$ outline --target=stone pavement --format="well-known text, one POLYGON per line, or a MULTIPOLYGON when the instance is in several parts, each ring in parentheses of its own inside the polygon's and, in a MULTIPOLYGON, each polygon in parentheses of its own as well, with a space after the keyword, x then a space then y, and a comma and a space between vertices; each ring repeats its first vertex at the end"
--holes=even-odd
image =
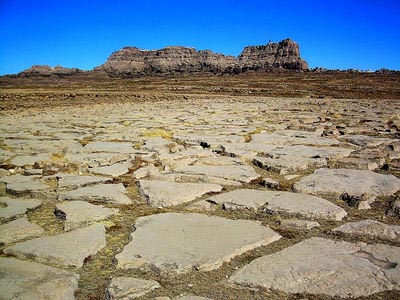
POLYGON ((236 97, 221 99, 215 97, 178 102, 106 104, 69 108, 68 115, 61 109, 23 111, 12 115, 2 115, 0 127, 0 299, 269 299, 288 299, 295 294, 299 298, 326 299, 368 297, 367 299, 400 299, 400 134, 388 122, 396 108, 396 101, 261 98, 257 97, 236 97))

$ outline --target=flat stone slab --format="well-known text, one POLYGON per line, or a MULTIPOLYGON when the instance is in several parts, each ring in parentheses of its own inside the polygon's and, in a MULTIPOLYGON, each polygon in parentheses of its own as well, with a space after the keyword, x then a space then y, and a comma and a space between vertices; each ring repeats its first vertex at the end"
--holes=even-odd
POLYGON ((34 262, 22 261, 11 258, 0 257, 0 299, 7 299, 30 300, 32 299, 51 300, 74 300, 74 293, 78 286, 79 275, 74 273, 58 269, 34 262))
POLYGON ((102 152, 98 153, 81 153, 73 154, 67 153, 64 157, 70 161, 68 162, 78 165, 85 165, 91 168, 102 166, 109 166, 114 164, 120 162, 126 161, 131 159, 131 155, 123 153, 105 153, 102 152))
POLYGON ((320 157, 309 157, 283 156, 275 158, 267 157, 255 157, 253 161, 255 165, 268 171, 276 172, 283 175, 286 174, 301 171, 305 171, 309 169, 327 166, 327 159, 320 157))
POLYGON ((311 238, 273 254, 264 256, 253 261, 236 272, 229 278, 229 282, 234 283, 253 286, 260 286, 289 293, 303 293, 325 295, 333 297, 354 298, 389 290, 400 290, 400 248, 381 244, 368 245, 363 243, 355 244, 342 241, 337 241, 321 238, 311 238))
POLYGON ((252 135, 252 139, 249 143, 254 143, 259 144, 259 143, 271 145, 302 145, 325 146, 329 146, 338 145, 341 143, 335 139, 325 138, 321 137, 316 134, 309 134, 309 132, 304 131, 300 131, 287 133, 282 130, 273 133, 269 133, 263 132, 256 134, 252 135))
POLYGON ((55 174, 57 175, 53 175, 58 179, 58 188, 76 188, 102 183, 106 183, 112 181, 112 178, 99 176, 92 176, 65 174, 55 174))
POLYGON ((165 207, 177 205, 195 200, 198 197, 210 192, 219 192, 222 190, 222 186, 214 184, 190 183, 182 183, 163 181, 159 181, 139 180, 139 192, 146 198, 149 205, 155 207, 165 207))
POLYGON ((330 220, 342 220, 347 214, 345 210, 327 200, 318 197, 289 192, 277 191, 264 191, 248 189, 240 189, 213 196, 207 199, 207 201, 223 206, 224 209, 231 210, 240 209, 238 210, 248 209, 257 210, 261 208, 270 213, 282 213, 309 218, 325 219, 330 220))
POLYGON ((97 141, 99 142, 91 142, 84 146, 83 151, 91 153, 96 152, 122 153, 127 154, 133 153, 134 149, 132 144, 127 142, 103 142, 97 141))
POLYGON ((351 196, 362 196, 366 197, 386 195, 390 195, 400 190, 400 179, 399 179, 392 175, 385 175, 366 170, 336 169, 318 169, 312 174, 304 177, 296 183, 294 185, 294 191, 303 193, 315 195, 339 198, 345 193, 351 196))
POLYGON ((103 175, 107 176, 118 177, 125 174, 129 172, 129 168, 132 166, 132 162, 123 162, 121 163, 117 163, 110 166, 106 166, 91 168, 89 171, 94 174, 103 175))
POLYGON ((119 209, 107 208, 101 205, 94 205, 84 201, 72 201, 70 202, 64 202, 56 204, 55 215, 65 220, 64 223, 64 230, 69 231, 73 230, 77 228, 87 226, 100 221, 104 220, 117 213, 119 209))
POLYGON ((6 219, 25 214, 29 209, 33 209, 37 208, 42 205, 42 201, 38 199, 26 199, 18 198, 14 199, 9 197, 0 197, 0 203, 6 206, 4 207, 0 207, 0 219, 6 219))
POLYGON ((50 158, 49 154, 45 154, 41 153, 42 154, 34 155, 20 155, 16 156, 11 160, 9 164, 15 166, 21 167, 26 166, 32 166, 37 162, 48 161, 50 158))
POLYGON ((41 195, 45 191, 49 191, 49 186, 39 181, 28 181, 26 182, 10 183, 6 185, 6 191, 11 194, 14 195, 18 196, 29 195, 41 195))
POLYGON ((79 188, 78 189, 66 192, 59 195, 58 200, 83 201, 103 202, 107 202, 123 204, 131 204, 132 202, 130 198, 125 195, 126 190, 122 183, 118 184, 98 184, 98 185, 79 188))
POLYGON ((259 166, 265 169, 277 172, 281 174, 286 174, 290 172, 304 171, 313 168, 321 167, 327 165, 327 159, 337 159, 349 156, 352 150, 338 147, 315 147, 300 145, 294 146, 284 146, 276 147, 268 151, 264 151, 263 154, 267 154, 269 156, 255 157, 254 162, 259 166))
POLYGON ((367 219, 362 221, 347 223, 342 225, 332 230, 332 232, 352 235, 353 236, 361 237, 376 238, 398 242, 400 242, 400 226, 394 225, 389 225, 375 220, 367 219))
POLYGON ((28 221, 27 217, 23 217, 18 219, 2 225, 0 225, 0 244, 7 244, 17 242, 26 239, 36 237, 43 234, 44 230, 39 226, 35 224, 28 221))
POLYGON ((213 177, 217 177, 230 180, 236 181, 244 183, 248 183, 261 177, 258 173, 256 173, 252 167, 245 165, 240 165, 234 166, 230 165, 224 166, 217 166, 207 165, 205 166, 182 166, 175 169, 175 172, 188 174, 191 175, 201 175, 213 177))
POLYGON ((163 271, 174 271, 178 273, 184 273, 194 269, 207 271, 219 268, 223 262, 227 262, 236 256, 250 250, 274 242, 282 237, 268 227, 262 226, 260 222, 244 220, 231 220, 219 217, 193 213, 165 213, 138 218, 135 225, 136 230, 131 235, 131 242, 125 246, 122 252, 116 255, 118 267, 126 269, 139 267, 148 264, 156 267, 163 271))
POLYGON ((111 282, 106 291, 106 300, 124 300, 135 299, 140 297, 156 289, 161 287, 159 283, 153 280, 147 280, 129 277, 113 277, 111 282))
POLYGON ((49 263, 66 266, 82 267, 85 259, 91 255, 95 254, 100 250, 105 247, 106 243, 105 234, 105 227, 101 224, 95 224, 90 226, 65 233, 53 236, 40 237, 13 245, 4 249, 4 253, 12 255, 22 259, 34 259, 43 263, 49 263))

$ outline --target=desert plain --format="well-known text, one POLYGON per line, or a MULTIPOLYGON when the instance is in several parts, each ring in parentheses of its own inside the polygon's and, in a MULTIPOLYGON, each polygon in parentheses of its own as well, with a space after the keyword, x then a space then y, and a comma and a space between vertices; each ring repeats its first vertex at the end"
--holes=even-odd
POLYGON ((2 77, 0 81, 0 185, 0 299, 6 299, 194 299, 400 299, 400 78, 398 74, 335 72, 290 72, 250 73, 235 75, 190 75, 114 78, 99 74, 26 78, 2 77))

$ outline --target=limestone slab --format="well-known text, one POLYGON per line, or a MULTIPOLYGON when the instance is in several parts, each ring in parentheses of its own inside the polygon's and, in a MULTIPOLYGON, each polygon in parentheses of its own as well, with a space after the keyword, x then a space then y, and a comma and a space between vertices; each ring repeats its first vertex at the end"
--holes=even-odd
POLYGON ((38 199, 28 199, 18 198, 14 199, 9 197, 0 197, 0 203, 5 205, 5 207, 0 207, 0 219, 5 219, 25 214, 29 209, 34 209, 42 205, 42 201, 38 199))
POLYGON ((140 297, 156 289, 161 287, 159 283, 153 280, 147 280, 129 277, 113 277, 111 282, 106 291, 106 300, 126 300, 135 299, 140 297))
POLYGON ((70 191, 60 194, 58 198, 60 200, 68 200, 75 201, 77 200, 99 202, 107 202, 123 204, 129 204, 132 202, 129 197, 125 196, 126 190, 122 183, 118 184, 99 184, 94 186, 82 187, 75 190, 70 191))
POLYGON ((313 174, 304 177, 293 185, 296 192, 300 192, 308 194, 332 197, 338 198, 345 193, 351 196, 362 196, 366 197, 386 195, 390 195, 400 190, 400 179, 399 179, 392 175, 381 174, 366 170, 336 169, 329 169, 325 168, 321 169, 317 169, 313 174))
POLYGON ((58 269, 34 262, 22 261, 11 258, 0 257, 0 298, 4 299, 33 300, 31 299, 52 300, 74 300, 74 293, 78 286, 79 275, 74 273, 58 269))
POLYGON ((285 213, 291 215, 295 215, 308 218, 312 218, 334 220, 340 220, 347 214, 346 211, 334 204, 324 199, 318 197, 295 193, 279 191, 264 191, 248 189, 240 189, 213 196, 206 200, 220 205, 229 210, 244 209, 248 209, 257 210, 261 208, 270 213, 285 213))
POLYGON ((64 174, 55 174, 57 175, 53 175, 58 179, 58 187, 61 188, 66 188, 70 189, 87 186, 90 185, 102 183, 106 183, 112 181, 112 178, 99 176, 86 176, 82 175, 64 174))
POLYGON ((66 266, 82 267, 85 259, 91 255, 95 254, 100 250, 105 247, 106 243, 105 234, 105 227, 101 224, 95 224, 90 226, 65 233, 53 236, 40 237, 13 245, 4 249, 4 253, 12 255, 22 259, 30 258, 45 263, 49 263, 66 266))
POLYGON ((70 231, 77 228, 87 226, 92 224, 96 222, 104 220, 117 213, 118 213, 118 209, 107 208, 101 205, 94 205, 84 201, 73 201, 69 202, 64 202, 56 204, 55 215, 65 220, 64 223, 64 231, 70 231))
POLYGON ((183 173, 191 175, 201 175, 213 177, 217 177, 225 179, 232 180, 245 183, 248 183, 261 177, 260 175, 254 171, 252 167, 245 165, 240 165, 234 166, 230 165, 226 166, 212 166, 208 165, 206 166, 184 166, 176 168, 175 171, 179 173, 183 173))
POLYGON ((212 270, 220 267, 223 262, 229 261, 234 257, 252 249, 268 244, 279 239, 280 235, 256 221, 240 220, 231 220, 218 217, 192 213, 166 213, 138 218, 135 225, 136 230, 131 235, 131 242, 125 246, 122 252, 116 255, 118 267, 126 269, 139 267, 148 264, 156 267, 163 271, 174 271, 178 273, 184 273, 194 268, 200 270, 212 270))
POLYGON ((132 166, 132 162, 123 162, 121 163, 117 163, 110 166, 103 166, 91 168, 89 171, 94 174, 103 175, 107 176, 118 177, 125 174, 129 172, 129 168, 132 166))
POLYGON ((253 261, 236 272, 229 278, 229 282, 254 286, 260 286, 289 293, 296 293, 321 294, 333 297, 352 298, 366 296, 383 291, 400 289, 400 248, 381 244, 370 245, 362 244, 357 244, 341 241, 337 241, 321 238, 312 238, 289 247, 273 254, 264 256, 253 261))
POLYGON ((376 238, 393 241, 400 242, 400 226, 394 225, 389 225, 375 220, 367 219, 362 221, 347 223, 342 225, 332 230, 333 232, 347 234, 355 236, 362 237, 376 238))
POLYGON ((102 142, 99 141, 95 142, 91 142, 84 146, 83 151, 86 152, 102 152, 117 153, 121 153, 128 154, 132 153, 134 149, 132 144, 127 142, 102 142))
POLYGON ((149 205, 155 207, 165 207, 177 205, 195 200, 198 197, 210 192, 219 192, 222 190, 222 186, 214 184, 190 183, 182 183, 163 181, 159 181, 139 180, 139 192, 145 196, 149 205))
POLYGON ((8 223, 0 225, 0 244, 7 244, 17 242, 26 239, 36 237, 43 234, 44 230, 39 226, 35 224, 28 221, 27 217, 23 217, 18 219, 17 219, 8 223))

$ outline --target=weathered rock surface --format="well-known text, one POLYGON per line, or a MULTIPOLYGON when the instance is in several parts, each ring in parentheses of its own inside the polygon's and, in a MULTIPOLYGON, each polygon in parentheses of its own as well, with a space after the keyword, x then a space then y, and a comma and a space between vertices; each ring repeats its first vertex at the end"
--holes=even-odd
POLYGON ((96 222, 104 220, 117 213, 118 213, 118 209, 107 208, 101 205, 94 205, 87 202, 81 201, 73 201, 69 202, 64 202, 56 204, 55 215, 63 219, 64 221, 64 231, 70 231, 77 228, 87 226, 92 224, 96 222))
POLYGON ((68 174, 55 174, 57 175, 53 175, 58 179, 58 188, 67 188, 71 189, 101 183, 106 183, 112 181, 112 179, 108 177, 94 176, 83 176, 68 174))
POLYGON ((113 277, 111 282, 106 291, 106 300, 128 300, 138 298, 148 293, 157 288, 161 287, 159 283, 153 280, 147 280, 129 277, 113 277))
POLYGON ((195 200, 196 198, 201 196, 207 193, 214 192, 219 192, 222 190, 222 186, 214 184, 190 183, 182 183, 163 181, 157 181, 141 180, 139 183, 139 192, 146 198, 149 205, 156 207, 165 207, 177 205, 195 200))
POLYGON ((208 165, 204 166, 185 166, 179 167, 175 169, 176 172, 191 175, 201 175, 209 177, 217 177, 225 179, 244 183, 248 183, 261 177, 258 173, 256 173, 252 167, 245 165, 240 165, 234 166, 230 165, 226 166, 213 166, 208 165))
POLYGON ((400 240, 400 226, 393 225, 389 225, 375 220, 367 219, 362 221, 347 223, 340 226, 332 230, 333 232, 347 234, 359 237, 378 238, 378 239, 389 240, 399 242, 400 240))
POLYGON ((202 72, 225 73, 238 73, 250 70, 267 70, 278 69, 301 70, 308 69, 307 63, 301 59, 298 44, 288 38, 278 43, 269 43, 263 46, 252 46, 244 48, 243 52, 236 58, 232 56, 227 56, 207 50, 195 51, 197 49, 178 46, 168 47, 158 50, 141 50, 135 47, 125 47, 120 50, 113 53, 104 64, 94 70, 104 71, 113 76, 125 76, 141 74, 162 73, 181 73, 202 72))
POLYGON ((97 141, 99 142, 91 142, 84 146, 83 151, 85 152, 92 153, 101 152, 118 153, 129 154, 133 153, 133 146, 131 143, 123 142, 103 142, 97 141))
POLYGON ((116 177, 118 177, 125 174, 129 172, 129 168, 132 166, 131 162, 124 162, 122 163, 117 163, 110 166, 106 166, 91 168, 90 171, 91 173, 101 175, 116 177))
POLYGON ((315 195, 339 198, 344 194, 346 194, 350 197, 366 197, 386 195, 390 195, 400 190, 400 179, 399 179, 392 175, 385 175, 366 170, 334 169, 329 169, 324 168, 318 169, 312 174, 304 177, 301 180, 294 184, 294 191, 315 195))
POLYGON ((19 198, 15 199, 8 197, 0 197, 0 203, 5 205, 5 207, 0 207, 0 219, 5 219, 25 214, 29 209, 34 209, 42 205, 42 201, 38 199, 25 199, 19 198))
POLYGON ((17 242, 29 238, 36 237, 43 234, 44 230, 39 226, 33 223, 29 222, 26 216, 2 225, 0 225, 0 244, 7 244, 17 242))
POLYGON ((54 236, 40 237, 13 245, 4 249, 4 253, 12 255, 22 259, 32 258, 40 262, 68 266, 82 267, 85 259, 91 255, 95 254, 100 250, 105 247, 106 243, 105 234, 105 227, 101 224, 95 224, 90 226, 54 236))
POLYGON ((263 168, 283 174, 291 172, 303 171, 312 168, 322 167, 327 165, 328 159, 336 159, 346 157, 351 153, 350 149, 335 147, 315 147, 300 145, 293 146, 282 146, 261 152, 268 157, 256 157, 254 160, 255 164, 263 168))
POLYGON ((318 197, 289 192, 277 191, 263 191, 247 189, 239 189, 229 192, 213 196, 207 199, 207 201, 221 205, 226 209, 232 210, 241 209, 248 209, 257 210, 261 208, 270 213, 282 213, 309 218, 325 219, 332 220, 340 220, 347 214, 345 210, 326 200, 318 197))
POLYGON ((53 300, 74 300, 74 293, 78 286, 79 275, 74 273, 58 269, 34 262, 22 261, 11 258, 0 257, 0 298, 5 299, 32 300, 30 299, 53 300))
POLYGON ((229 278, 230 282, 247 285, 262 286, 266 288, 284 291, 288 293, 296 293, 321 294, 333 297, 349 297, 354 298, 369 295, 387 290, 400 289, 400 248, 381 244, 368 245, 364 244, 355 244, 342 241, 334 241, 322 238, 311 238, 273 254, 256 259, 236 272, 229 278))
POLYGON ((122 183, 118 184, 100 184, 93 186, 84 187, 80 188, 60 194, 58 198, 60 200, 69 200, 73 201, 75 200, 101 202, 109 202, 123 204, 129 204, 132 202, 129 197, 125 195, 126 190, 122 183))
POLYGON ((220 267, 223 262, 229 261, 234 257, 259 246, 266 245, 279 239, 280 235, 256 221, 232 220, 192 213, 166 213, 139 218, 135 223, 136 231, 131 234, 131 242, 125 246, 123 251, 116 255, 118 267, 126 269, 139 267, 148 264, 167 271, 172 270, 182 274, 194 268, 200 270, 212 270, 220 267))

